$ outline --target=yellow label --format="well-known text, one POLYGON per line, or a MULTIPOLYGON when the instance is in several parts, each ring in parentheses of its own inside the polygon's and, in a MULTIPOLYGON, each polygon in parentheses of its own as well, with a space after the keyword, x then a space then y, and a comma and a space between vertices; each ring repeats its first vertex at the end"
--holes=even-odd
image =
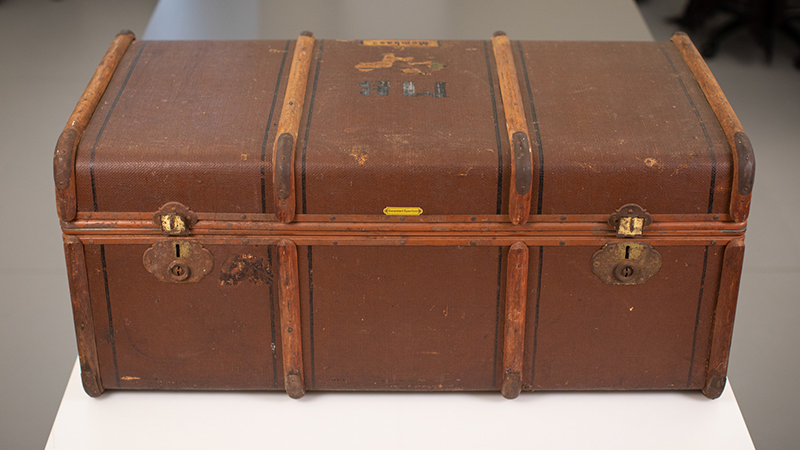
POLYGON ((421 215, 423 212, 422 208, 418 207, 386 207, 383 211, 384 215, 400 216, 404 216, 421 215))
POLYGON ((435 40, 363 40, 360 44, 367 46, 380 46, 403 47, 439 47, 439 42, 435 40))

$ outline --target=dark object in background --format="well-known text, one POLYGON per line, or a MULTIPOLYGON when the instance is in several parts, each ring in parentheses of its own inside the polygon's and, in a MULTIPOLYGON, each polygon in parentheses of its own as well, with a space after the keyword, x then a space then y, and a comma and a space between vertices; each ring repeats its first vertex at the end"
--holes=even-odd
POLYGON ((707 397, 719 397, 725 385, 755 164, 748 138, 709 70, 685 33, 665 42, 512 42, 500 32, 489 41, 316 40, 307 32, 295 41, 136 41, 128 31, 115 39, 59 138, 54 159, 57 205, 63 231, 83 384, 92 397, 107 389, 282 390, 297 398, 307 390, 500 391, 507 397, 534 390, 702 390, 707 397))
MULTIPOLYGON (((704 27, 707 21, 721 13, 732 16, 727 22, 710 32, 710 36, 701 48, 703 56, 709 58, 714 56, 725 38, 742 29, 747 29, 755 41, 764 51, 766 60, 771 61, 773 54, 776 34, 782 33, 791 39, 796 45, 800 46, 800 29, 796 26, 800 21, 800 6, 795 2, 784 0, 690 0, 685 9, 683 15, 673 20, 686 29, 691 31, 704 27)), ((800 55, 795 60, 795 66, 800 68, 800 55)))

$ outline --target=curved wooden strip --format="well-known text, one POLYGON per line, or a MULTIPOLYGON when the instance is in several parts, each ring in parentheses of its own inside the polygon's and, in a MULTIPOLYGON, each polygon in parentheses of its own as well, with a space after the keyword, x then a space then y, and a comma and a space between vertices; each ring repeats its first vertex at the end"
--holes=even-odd
POLYGON ((129 46, 136 39, 132 31, 124 30, 117 35, 101 61, 69 119, 56 144, 53 164, 56 189, 56 199, 58 214, 61 220, 69 222, 75 218, 77 211, 77 198, 75 182, 75 154, 81 138, 88 124, 119 63, 129 46))
POLYGON ((692 72, 718 120, 728 140, 731 149, 733 160, 732 186, 731 193, 730 214, 735 221, 742 222, 746 220, 749 213, 755 169, 755 160, 750 142, 745 133, 739 120, 710 70, 700 54, 687 35, 682 32, 677 32, 671 37, 671 42, 675 45, 692 72))
POLYGON ((286 92, 276 135, 281 138, 275 140, 273 151, 273 176, 275 211, 277 218, 284 223, 289 223, 294 219, 296 203, 295 182, 295 176, 294 172, 297 136, 300 119, 302 114, 308 76, 315 40, 312 33, 304 32, 297 40, 287 84, 286 92))
POLYGON ((516 68, 509 38, 502 32, 496 32, 492 39, 493 48, 503 103, 509 141, 512 147, 511 184, 509 199, 509 215, 513 224, 523 224, 527 222, 530 211, 532 184, 531 168, 532 164, 532 154, 529 142, 529 135, 516 68))

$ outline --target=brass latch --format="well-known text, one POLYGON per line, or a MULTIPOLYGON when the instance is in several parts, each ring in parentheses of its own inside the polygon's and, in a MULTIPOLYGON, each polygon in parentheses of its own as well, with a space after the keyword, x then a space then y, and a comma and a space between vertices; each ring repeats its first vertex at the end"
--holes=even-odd
POLYGON ((617 236, 627 238, 641 236, 643 232, 644 227, 652 223, 652 216, 641 207, 635 204, 626 204, 608 218, 608 225, 617 230, 617 236))
POLYGON ((178 202, 169 202, 164 205, 154 214, 153 219, 156 224, 160 226, 163 234, 169 236, 184 236, 189 235, 190 228, 197 222, 197 218, 196 214, 184 205, 178 202))

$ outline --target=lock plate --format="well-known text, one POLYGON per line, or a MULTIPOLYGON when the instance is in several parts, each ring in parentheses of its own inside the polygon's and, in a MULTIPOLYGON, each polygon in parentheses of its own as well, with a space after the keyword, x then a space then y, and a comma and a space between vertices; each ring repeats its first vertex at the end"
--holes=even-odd
POLYGON ((158 241, 144 253, 143 258, 144 267, 160 280, 165 282, 184 283, 198 282, 213 269, 213 255, 198 243, 186 240, 170 240, 158 241))
POLYGON ((591 264, 592 271, 604 284, 625 285, 635 285, 644 283, 652 276, 658 272, 662 264, 661 255, 647 243, 641 242, 623 242, 608 243, 592 257, 591 264))

